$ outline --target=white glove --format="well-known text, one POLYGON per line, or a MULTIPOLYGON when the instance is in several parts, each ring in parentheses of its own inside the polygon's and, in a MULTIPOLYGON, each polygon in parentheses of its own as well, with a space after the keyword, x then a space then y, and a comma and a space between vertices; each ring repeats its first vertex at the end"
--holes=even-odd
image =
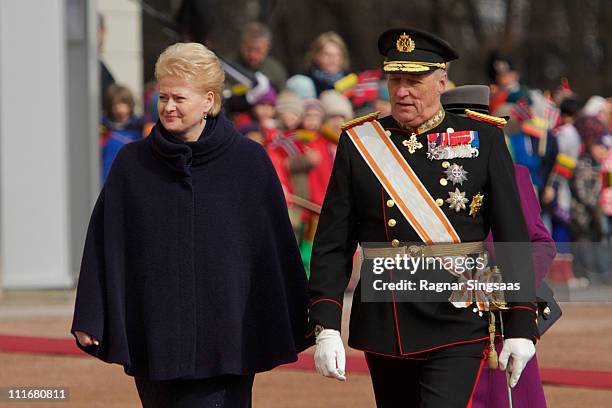
POLYGON ((500 369, 507 371, 510 376, 509 381, 510 388, 513 388, 518 382, 521 374, 526 365, 535 354, 535 347, 532 340, 524 338, 512 338, 504 340, 503 347, 499 357, 499 363, 500 369))
POLYGON ((314 356, 317 372, 326 377, 335 378, 341 381, 346 381, 345 370, 345 366, 346 362, 344 346, 339 331, 331 329, 324 329, 316 338, 316 347, 314 356))
POLYGON ((245 96, 248 103, 252 105, 262 96, 266 94, 270 89, 271 85, 269 79, 262 73, 257 71, 254 74, 257 81, 256 85, 247 92, 245 96))

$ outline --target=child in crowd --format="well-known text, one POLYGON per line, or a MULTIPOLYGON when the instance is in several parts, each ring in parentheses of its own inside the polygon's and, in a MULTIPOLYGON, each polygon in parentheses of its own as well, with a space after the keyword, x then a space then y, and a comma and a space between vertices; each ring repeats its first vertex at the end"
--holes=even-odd
POLYGON ((304 101, 304 115, 301 127, 306 130, 314 132, 319 132, 323 122, 324 114, 322 106, 318 99, 308 99, 304 101))
POLYGON ((577 130, 581 137, 584 148, 578 160, 570 185, 572 195, 571 204, 571 219, 570 224, 572 240, 574 244, 574 257, 573 268, 575 276, 580 279, 588 279, 593 283, 608 283, 606 255, 601 244, 605 232, 604 228, 602 211, 599 202, 602 186, 600 170, 601 166, 607 155, 608 149, 603 142, 605 136, 607 132, 604 124, 597 117, 583 115, 576 120, 575 125, 577 130))
MULTIPOLYGON (((299 158, 294 159, 291 164, 297 171, 297 164, 302 164, 302 170, 307 170, 307 174, 294 174, 300 179, 304 175, 302 194, 307 194, 306 198, 315 205, 322 206, 333 165, 335 147, 331 148, 332 144, 319 133, 323 122, 324 114, 320 101, 316 99, 309 99, 304 101, 304 114, 301 127, 295 133, 296 142, 303 155, 299 158)), ((311 253, 319 215, 311 211, 303 211, 301 233, 299 238, 300 250, 305 267, 309 271, 311 253)))
POLYGON ((310 195, 309 199, 317 205, 322 205, 328 182, 331 175, 331 171, 333 164, 335 148, 330 142, 321 135, 320 130, 323 123, 324 113, 321 103, 316 99, 304 100, 304 120, 303 118, 301 129, 296 132, 296 137, 301 146, 301 150, 308 156, 313 166, 309 174, 309 191, 310 195))
POLYGON ((307 76, 298 74, 299 75, 294 75, 287 80, 285 89, 292 92, 304 100, 315 99, 317 98, 317 94, 316 90, 315 85, 312 79, 307 76))
POLYGON ((321 103, 325 116, 321 130, 322 135, 335 145, 338 143, 341 132, 341 125, 345 122, 353 118, 353 109, 349 100, 342 94, 334 90, 329 90, 321 93, 320 98, 321 103))
POLYGON ((278 134, 277 123, 275 118, 276 112, 277 94, 271 87, 267 92, 256 100, 251 110, 251 117, 258 126, 261 134, 264 140, 264 145, 275 138, 278 134))
POLYGON ((279 94, 276 107, 277 121, 280 130, 287 131, 291 131, 297 129, 300 125, 302 121, 304 112, 304 104, 302 98, 290 91, 284 91, 279 94))
POLYGON ((135 101, 132 93, 127 87, 119 85, 114 85, 109 88, 106 98, 104 109, 105 115, 102 119, 101 130, 101 143, 102 165, 101 174, 103 183, 104 182, 110 170, 113 161, 118 152, 123 145, 141 139, 143 135, 144 123, 142 118, 134 114, 135 101))
POLYGON ((572 98, 567 98, 560 104, 561 124, 555 132, 558 148, 556 162, 550 175, 542 196, 542 207, 550 207, 552 217, 552 237, 558 244, 557 249, 560 254, 565 254, 569 252, 570 232, 570 211, 571 193, 568 180, 572 177, 581 148, 580 136, 573 123, 581 107, 580 103, 572 98))

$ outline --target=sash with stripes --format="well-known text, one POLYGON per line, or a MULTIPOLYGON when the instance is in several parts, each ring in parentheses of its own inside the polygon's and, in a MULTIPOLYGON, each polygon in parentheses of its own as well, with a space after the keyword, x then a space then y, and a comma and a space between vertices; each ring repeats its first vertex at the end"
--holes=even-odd
POLYGON ((435 202, 416 174, 387 135, 379 122, 374 120, 358 125, 346 130, 348 135, 361 155, 389 195, 395 202, 402 214, 424 242, 428 244, 443 243, 457 243, 461 241, 456 231, 442 210, 435 202))

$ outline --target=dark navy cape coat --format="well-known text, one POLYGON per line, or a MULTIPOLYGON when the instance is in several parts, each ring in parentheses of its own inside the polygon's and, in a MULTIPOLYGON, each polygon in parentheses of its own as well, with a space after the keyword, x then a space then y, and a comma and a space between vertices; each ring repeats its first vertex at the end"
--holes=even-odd
POLYGON ((72 331, 83 331, 100 340, 100 346, 81 347, 86 352, 106 362, 122 364, 127 374, 157 380, 184 378, 206 378, 227 374, 254 374, 297 359, 297 353, 304 349, 307 320, 307 280, 288 217, 285 201, 275 170, 262 147, 238 134, 229 120, 222 115, 208 119, 202 136, 195 142, 183 142, 174 138, 158 123, 148 138, 127 145, 120 150, 94 208, 87 235, 78 286, 72 331))

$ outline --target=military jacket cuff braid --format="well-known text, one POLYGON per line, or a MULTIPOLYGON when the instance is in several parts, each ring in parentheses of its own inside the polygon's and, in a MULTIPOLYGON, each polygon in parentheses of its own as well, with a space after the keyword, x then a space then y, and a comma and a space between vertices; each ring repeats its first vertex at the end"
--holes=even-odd
POLYGON ((342 308, 342 304, 336 300, 332 299, 320 299, 312 301, 310 308, 310 314, 317 317, 311 320, 309 326, 309 331, 314 329, 314 326, 318 324, 322 326, 326 329, 333 329, 341 331, 342 308))
POLYGON ((531 303, 512 303, 509 312, 505 314, 506 321, 504 323, 504 338, 527 338, 533 340, 534 342, 539 339, 539 334, 537 326, 537 309, 535 305, 531 303))

